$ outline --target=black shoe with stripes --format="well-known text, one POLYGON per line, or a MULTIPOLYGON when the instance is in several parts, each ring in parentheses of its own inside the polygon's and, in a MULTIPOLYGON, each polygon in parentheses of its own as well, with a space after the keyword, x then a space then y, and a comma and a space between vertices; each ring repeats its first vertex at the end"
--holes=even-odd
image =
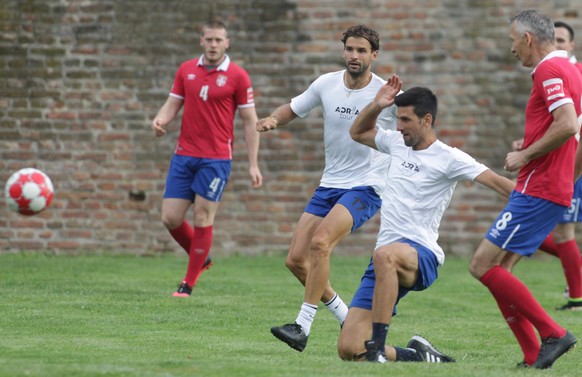
POLYGON ((433 363, 440 363, 455 362, 455 359, 440 352, 426 339, 418 335, 412 337, 407 346, 409 348, 416 350, 420 360, 418 361, 433 363))

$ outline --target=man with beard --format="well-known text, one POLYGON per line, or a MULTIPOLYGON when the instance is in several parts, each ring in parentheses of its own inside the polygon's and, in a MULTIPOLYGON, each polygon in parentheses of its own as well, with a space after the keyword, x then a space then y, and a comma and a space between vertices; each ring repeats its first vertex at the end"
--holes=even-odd
MULTIPOLYGON (((373 100, 377 91, 387 82, 371 72, 371 65, 377 58, 379 51, 379 37, 377 32, 365 25, 356 25, 348 28, 343 34, 343 58, 347 69, 325 74, 316 79, 305 92, 292 99, 290 103, 280 106, 267 117, 259 120, 257 124, 257 131, 266 132, 288 123, 297 117, 306 117, 312 109, 322 106, 324 121, 325 166, 320 184, 304 210, 295 228, 285 265, 305 287, 304 301, 295 322, 271 328, 272 334, 299 352, 304 351, 320 299, 342 325, 348 310, 346 305, 332 288, 329 282, 331 252, 341 240, 375 215, 381 205, 381 196, 387 169, 390 163, 389 157, 352 140, 349 130, 358 113, 373 100)), ((383 110, 379 117, 382 124, 391 129, 396 129, 395 107, 391 106, 383 110)))

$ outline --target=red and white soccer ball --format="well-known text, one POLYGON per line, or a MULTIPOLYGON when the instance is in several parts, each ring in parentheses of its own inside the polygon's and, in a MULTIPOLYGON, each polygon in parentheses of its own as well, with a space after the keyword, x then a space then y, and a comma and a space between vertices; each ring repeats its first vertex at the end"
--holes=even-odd
POLYGON ((46 209, 50 204, 54 195, 54 190, 53 185, 49 177, 41 171, 33 168, 24 168, 11 175, 6 184, 5 189, 5 197, 9 209, 22 215, 31 216, 39 213, 46 209))

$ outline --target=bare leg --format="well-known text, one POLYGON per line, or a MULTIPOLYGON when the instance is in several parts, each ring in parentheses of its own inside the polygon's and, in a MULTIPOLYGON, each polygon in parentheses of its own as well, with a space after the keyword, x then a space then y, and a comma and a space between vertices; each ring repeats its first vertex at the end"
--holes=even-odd
MULTIPOLYGON (((307 213, 303 213, 296 226, 286 260, 286 266, 301 283, 305 286, 308 273, 310 266, 310 248, 311 240, 316 230, 325 219, 307 213)), ((334 297, 335 293, 328 280, 325 289, 321 299, 324 303, 330 300, 334 297)))
POLYGON ((316 306, 321 299, 328 300, 334 296, 323 297, 329 284, 330 262, 330 257, 333 250, 339 241, 350 233, 353 222, 350 212, 342 205, 338 204, 328 214, 314 232, 310 245, 310 265, 305 284, 305 291, 304 302, 314 305, 316 306))
MULTIPOLYGON (((363 361, 366 359, 356 356, 365 352, 364 342, 372 337, 372 311, 360 308, 350 308, 345 322, 338 338, 338 353, 340 358, 347 361, 363 361)), ((391 346, 386 346, 386 352, 387 358, 391 361, 396 361, 396 350, 391 346)))

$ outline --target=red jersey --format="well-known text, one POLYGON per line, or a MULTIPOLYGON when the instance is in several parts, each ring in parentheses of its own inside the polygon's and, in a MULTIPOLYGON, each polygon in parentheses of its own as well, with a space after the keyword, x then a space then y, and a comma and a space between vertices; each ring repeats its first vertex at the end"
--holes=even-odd
MULTIPOLYGON (((582 75, 574 65, 570 63, 566 51, 554 51, 546 56, 536 67, 532 73, 533 84, 529 100, 526 107, 525 116, 524 149, 539 139, 547 132, 554 119, 551 113, 559 107, 566 104, 573 104, 579 118, 581 113, 582 87, 582 75)), ((565 206, 570 206, 573 193, 573 179, 575 155, 578 142, 574 136, 559 147, 548 153, 531 161, 521 168, 517 179, 516 190, 522 193, 547 200, 565 206)))
POLYGON ((175 76, 174 82, 170 96, 184 100, 182 121, 175 154, 203 158, 226 159, 232 159, 232 151, 234 135, 234 119, 237 108, 254 107, 253 89, 249 75, 244 69, 229 60, 228 55, 219 66, 209 70, 204 66, 204 56, 199 58, 187 61, 181 64, 175 76))

